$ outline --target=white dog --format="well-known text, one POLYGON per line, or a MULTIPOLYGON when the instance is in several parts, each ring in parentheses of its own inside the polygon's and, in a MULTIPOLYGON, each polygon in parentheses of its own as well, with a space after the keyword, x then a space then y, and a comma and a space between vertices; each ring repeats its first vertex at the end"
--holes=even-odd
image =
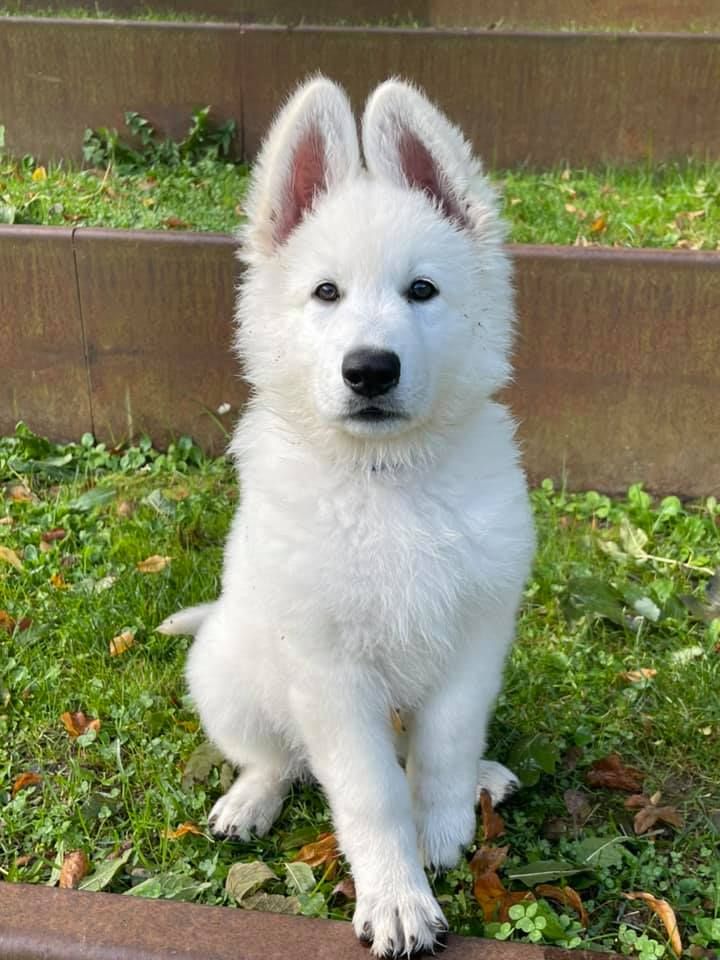
POLYGON ((241 255, 247 267, 237 310, 239 350, 254 396, 231 444, 242 482, 242 501, 227 542, 221 597, 214 603, 182 612, 164 622, 163 631, 198 633, 186 667, 190 690, 208 734, 241 772, 209 816, 214 835, 244 838, 270 830, 293 780, 310 770, 329 798, 340 847, 349 861, 358 893, 354 928, 379 957, 433 950, 447 926, 422 867, 450 868, 474 838, 477 789, 487 788, 497 803, 517 782, 506 768, 482 759, 489 713, 496 698, 533 549, 531 515, 509 414, 489 397, 509 380, 514 305, 496 199, 460 131, 414 87, 391 79, 371 95, 362 118, 363 167, 352 109, 342 88, 319 76, 301 87, 279 113, 253 172, 241 255), (399 708, 408 732, 405 769, 399 763, 389 714, 399 708))

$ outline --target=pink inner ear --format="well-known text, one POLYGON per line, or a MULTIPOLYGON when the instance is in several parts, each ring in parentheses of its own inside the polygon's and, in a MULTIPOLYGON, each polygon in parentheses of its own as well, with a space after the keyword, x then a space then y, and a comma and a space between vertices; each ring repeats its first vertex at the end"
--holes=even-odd
POLYGON ((290 174, 285 196, 279 214, 274 237, 278 243, 284 242, 295 227, 299 224, 307 210, 312 206, 315 195, 326 188, 326 176, 324 144, 319 130, 313 127, 305 133, 296 145, 291 164, 290 174))
POLYGON ((434 158, 429 150, 421 140, 406 128, 401 134, 398 145, 399 157, 403 172, 410 186, 423 190, 428 196, 439 204, 444 214, 450 219, 456 220, 461 225, 465 225, 465 217, 461 208, 449 190, 434 158))

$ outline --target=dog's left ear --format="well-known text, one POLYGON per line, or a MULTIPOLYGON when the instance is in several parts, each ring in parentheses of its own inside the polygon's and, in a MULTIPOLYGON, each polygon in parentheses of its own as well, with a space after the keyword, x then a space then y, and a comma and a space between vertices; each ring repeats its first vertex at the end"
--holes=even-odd
POLYGON ((459 129, 413 85, 393 78, 376 88, 366 104, 362 122, 362 144, 368 170, 376 177, 424 191, 446 216, 461 226, 486 233, 490 224, 498 228, 496 195, 481 173, 481 165, 459 129))

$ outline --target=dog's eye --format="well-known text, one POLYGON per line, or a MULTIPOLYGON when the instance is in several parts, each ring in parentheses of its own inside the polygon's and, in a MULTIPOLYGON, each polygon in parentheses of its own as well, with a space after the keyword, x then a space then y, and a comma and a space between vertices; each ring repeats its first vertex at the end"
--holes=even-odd
POLYGON ((438 288, 429 280, 422 278, 417 278, 410 285, 407 295, 409 300, 419 302, 423 302, 431 299, 439 293, 438 288))
POLYGON ((325 281, 317 286, 314 292, 314 296, 319 299, 328 302, 336 301, 340 296, 338 288, 333 282, 325 281))

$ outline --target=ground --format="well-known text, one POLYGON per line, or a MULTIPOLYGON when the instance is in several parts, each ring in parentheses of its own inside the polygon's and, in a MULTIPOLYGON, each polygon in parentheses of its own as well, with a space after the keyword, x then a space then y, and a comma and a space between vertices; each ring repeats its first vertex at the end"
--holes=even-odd
MULTIPOLYGON (((297 786, 269 837, 242 846, 212 840, 204 818, 232 771, 205 745, 181 676, 188 640, 158 635, 154 628, 174 609, 216 595, 223 540, 237 499, 233 470, 224 459, 209 460, 186 438, 159 455, 148 443, 112 452, 86 437, 77 445, 55 447, 21 427, 17 436, 0 442, 0 874, 5 880, 44 883, 61 881, 144 896, 170 897, 347 918, 353 906, 345 865, 335 855, 327 804, 313 785, 297 786)), ((490 755, 512 766, 522 777, 524 788, 500 810, 504 824, 492 823, 488 809, 479 820, 477 843, 461 867, 433 883, 455 932, 619 950, 646 960, 668 953, 674 923, 657 899, 673 908, 686 956, 713 956, 720 944, 720 681, 720 590, 711 573, 720 565, 720 510, 714 498, 686 505, 673 496, 653 500, 638 484, 616 501, 592 492, 570 495, 546 482, 532 495, 541 543, 491 734, 490 755)))

